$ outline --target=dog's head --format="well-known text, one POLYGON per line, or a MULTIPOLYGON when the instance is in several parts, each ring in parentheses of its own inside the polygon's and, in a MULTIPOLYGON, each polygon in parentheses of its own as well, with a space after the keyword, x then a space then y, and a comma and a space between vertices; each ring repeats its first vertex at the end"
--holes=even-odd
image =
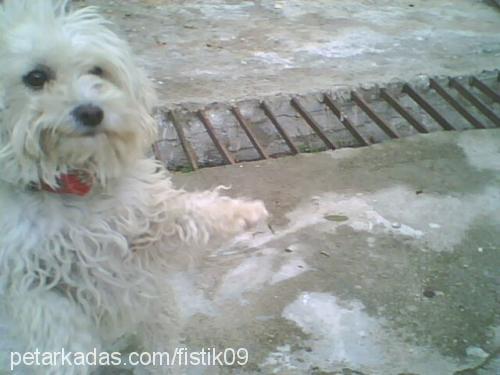
POLYGON ((18 184, 40 182, 54 186, 60 176, 72 170, 89 170, 101 183, 120 174, 133 159, 140 157, 153 140, 156 127, 154 121, 150 115, 154 98, 150 83, 141 70, 137 68, 127 45, 108 28, 108 23, 99 16, 94 8, 86 8, 72 12, 67 10, 67 1, 49 0, 4 0, 0 5, 0 178, 18 184))

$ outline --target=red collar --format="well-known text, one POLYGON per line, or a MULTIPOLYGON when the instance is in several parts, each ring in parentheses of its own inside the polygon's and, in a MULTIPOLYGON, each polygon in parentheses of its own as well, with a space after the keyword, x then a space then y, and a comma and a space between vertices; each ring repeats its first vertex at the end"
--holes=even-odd
POLYGON ((93 185, 93 178, 88 172, 84 171, 75 171, 60 175, 57 179, 58 187, 54 188, 42 181, 35 187, 40 190, 58 194, 67 194, 80 196, 84 196, 88 194, 91 190, 93 185))

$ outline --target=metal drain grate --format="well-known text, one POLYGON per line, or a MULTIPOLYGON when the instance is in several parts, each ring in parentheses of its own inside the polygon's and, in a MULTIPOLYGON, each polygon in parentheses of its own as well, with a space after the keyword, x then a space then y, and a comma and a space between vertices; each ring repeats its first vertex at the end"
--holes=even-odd
POLYGON ((393 83, 381 88, 377 86, 352 90, 346 89, 312 94, 299 97, 276 96, 263 101, 249 100, 234 104, 215 103, 202 109, 180 107, 159 112, 162 136, 153 148, 156 157, 166 163, 168 168, 174 170, 196 170, 202 167, 237 163, 252 160, 259 160, 304 152, 311 152, 344 147, 359 147, 420 133, 427 133, 440 130, 446 131, 500 127, 500 72, 484 72, 477 76, 449 78, 432 78, 409 83, 393 83))

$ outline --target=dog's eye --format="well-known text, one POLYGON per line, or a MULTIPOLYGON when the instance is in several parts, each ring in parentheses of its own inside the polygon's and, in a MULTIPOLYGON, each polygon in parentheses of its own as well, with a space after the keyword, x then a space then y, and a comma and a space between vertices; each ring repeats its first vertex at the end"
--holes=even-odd
POLYGON ((42 69, 35 69, 30 72, 23 77, 23 82, 28 86, 34 89, 42 89, 46 82, 48 82, 51 78, 48 72, 42 69))
POLYGON ((97 66, 95 66, 89 71, 89 75, 90 74, 98 76, 102 76, 104 73, 103 69, 101 67, 97 66))

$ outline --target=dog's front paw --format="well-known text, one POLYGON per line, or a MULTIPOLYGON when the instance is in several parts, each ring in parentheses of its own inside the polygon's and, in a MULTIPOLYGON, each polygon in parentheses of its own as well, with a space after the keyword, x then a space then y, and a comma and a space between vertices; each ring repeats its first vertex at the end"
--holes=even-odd
POLYGON ((184 237, 196 237, 199 233, 206 234, 206 239, 216 237, 226 238, 250 230, 259 224, 265 222, 269 215, 263 202, 259 200, 235 199, 224 196, 218 196, 202 194, 195 199, 190 199, 187 203, 192 211, 192 216, 182 216, 188 219, 182 227, 182 230, 187 232, 191 231, 195 234, 190 233, 184 237), (198 230, 194 225, 197 221, 201 224, 198 230))
POLYGON ((253 228, 259 224, 263 222, 268 218, 269 214, 263 202, 259 200, 253 201, 244 201, 240 202, 235 212, 235 216, 241 227, 241 230, 248 230, 253 228))
POLYGON ((218 216, 216 221, 214 224, 218 229, 218 231, 227 235, 233 235, 250 230, 255 227, 260 223, 265 221, 269 215, 265 207, 263 202, 258 200, 252 201, 245 200, 224 198, 222 202, 218 206, 218 216))

